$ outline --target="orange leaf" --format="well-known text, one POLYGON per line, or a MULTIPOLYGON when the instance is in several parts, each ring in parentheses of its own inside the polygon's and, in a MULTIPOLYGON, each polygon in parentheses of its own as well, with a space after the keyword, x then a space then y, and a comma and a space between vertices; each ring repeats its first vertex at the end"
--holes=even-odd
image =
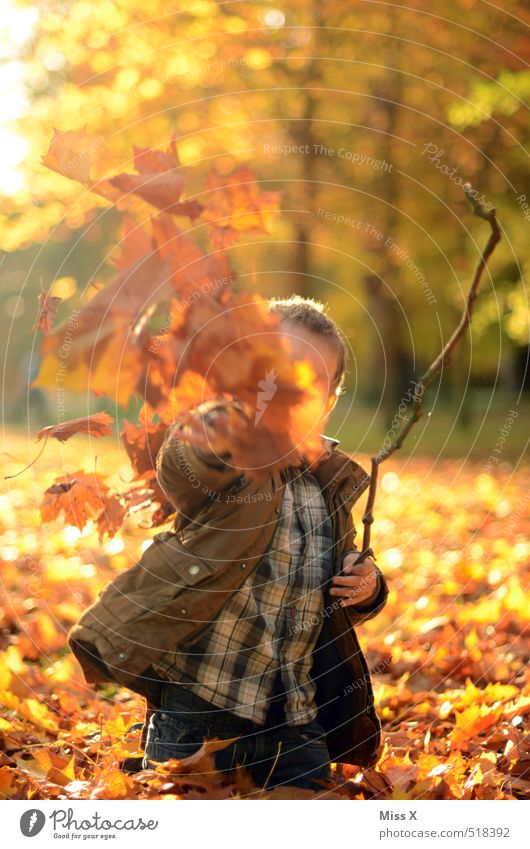
POLYGON ((222 176, 214 168, 210 172, 205 186, 209 193, 204 213, 209 222, 209 230, 214 245, 221 249, 227 248, 239 239, 242 233, 247 232, 267 234, 267 215, 277 210, 280 198, 280 192, 260 192, 254 175, 251 170, 245 167, 238 167, 229 174, 222 176))
POLYGON ((113 434, 109 424, 114 423, 114 419, 105 412, 100 412, 89 416, 74 419, 54 425, 52 425, 42 428, 36 435, 36 441, 40 440, 45 436, 50 436, 56 438, 61 442, 65 442, 74 435, 80 433, 87 434, 96 437, 100 437, 113 434))
POLYGON ((42 522, 49 522, 55 520, 63 511, 65 522, 82 530, 90 519, 95 519, 100 513, 107 501, 108 488, 100 475, 93 473, 80 472, 57 479, 55 483, 44 492, 44 500, 40 508, 42 522))

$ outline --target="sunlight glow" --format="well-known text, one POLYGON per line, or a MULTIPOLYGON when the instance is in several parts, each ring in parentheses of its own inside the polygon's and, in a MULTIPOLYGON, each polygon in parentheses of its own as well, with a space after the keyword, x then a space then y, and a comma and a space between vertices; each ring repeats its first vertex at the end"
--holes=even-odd
POLYGON ((81 536, 81 531, 77 527, 72 525, 67 525, 63 530, 63 536, 66 543, 70 544, 74 544, 81 536))
POLYGON ((24 188, 25 182, 17 167, 29 154, 29 145, 26 139, 14 132, 10 127, 10 122, 17 120, 26 112, 29 103, 24 78, 24 65, 15 58, 30 38, 40 13, 36 7, 19 8, 12 0, 5 0, 2 4, 2 14, 0 22, 0 106, 0 192, 10 195, 24 188))
POLYGON ((124 544, 123 540, 119 537, 115 537, 104 544, 103 548, 106 554, 112 555, 117 554, 124 550, 124 544))

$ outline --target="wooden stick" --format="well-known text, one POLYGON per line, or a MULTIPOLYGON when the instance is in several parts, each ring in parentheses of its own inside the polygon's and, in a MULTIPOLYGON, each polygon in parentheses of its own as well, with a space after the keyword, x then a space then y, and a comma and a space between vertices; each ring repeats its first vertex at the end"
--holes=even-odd
POLYGON ((361 562, 370 550, 371 530, 374 519, 373 512, 376 496, 379 465, 403 445, 404 441, 422 414, 422 406, 426 389, 440 373, 445 365, 449 364, 454 350, 470 324, 474 306, 482 276, 488 261, 501 237, 501 231, 497 220, 495 207, 487 212, 473 195, 471 183, 466 183, 462 188, 472 207, 474 214, 488 221, 492 230, 488 241, 482 252, 470 285, 461 319, 447 343, 416 384, 414 392, 412 409, 391 445, 383 449, 375 456, 371 458, 371 478, 366 507, 362 521, 364 526, 362 551, 356 562, 361 562))

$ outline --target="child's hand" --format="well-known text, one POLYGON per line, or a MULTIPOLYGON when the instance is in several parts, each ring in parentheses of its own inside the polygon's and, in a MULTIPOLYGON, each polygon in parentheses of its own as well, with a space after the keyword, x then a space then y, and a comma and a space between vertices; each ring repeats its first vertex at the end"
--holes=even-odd
POLYGON ((222 464, 231 460, 231 449, 237 436, 238 431, 248 425, 248 417, 242 408, 234 403, 224 405, 220 404, 212 409, 198 414, 189 413, 185 418, 186 430, 185 439, 194 446, 198 454, 207 462, 214 464, 222 464))
POLYGON ((335 586, 330 589, 330 595, 341 597, 341 606, 357 605, 362 603, 367 605, 376 598, 378 590, 378 573, 376 565, 371 557, 367 557, 359 564, 353 565, 360 552, 351 552, 344 557, 342 573, 333 577, 332 581, 335 586))

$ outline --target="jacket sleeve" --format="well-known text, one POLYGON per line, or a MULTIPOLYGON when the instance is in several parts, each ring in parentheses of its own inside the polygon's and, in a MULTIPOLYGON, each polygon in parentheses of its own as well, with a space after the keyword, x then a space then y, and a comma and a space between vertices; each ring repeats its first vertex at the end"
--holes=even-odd
MULTIPOLYGON (((156 467, 158 481, 168 499, 178 511, 190 516, 204 504, 213 494, 224 490, 242 476, 242 472, 229 464, 229 455, 216 456, 202 453, 183 438, 190 429, 189 425, 184 425, 177 420, 169 426, 164 441, 157 454, 156 467)), ((216 417, 229 402, 220 401, 201 404, 192 415, 206 420, 210 426, 215 426, 216 417)))

